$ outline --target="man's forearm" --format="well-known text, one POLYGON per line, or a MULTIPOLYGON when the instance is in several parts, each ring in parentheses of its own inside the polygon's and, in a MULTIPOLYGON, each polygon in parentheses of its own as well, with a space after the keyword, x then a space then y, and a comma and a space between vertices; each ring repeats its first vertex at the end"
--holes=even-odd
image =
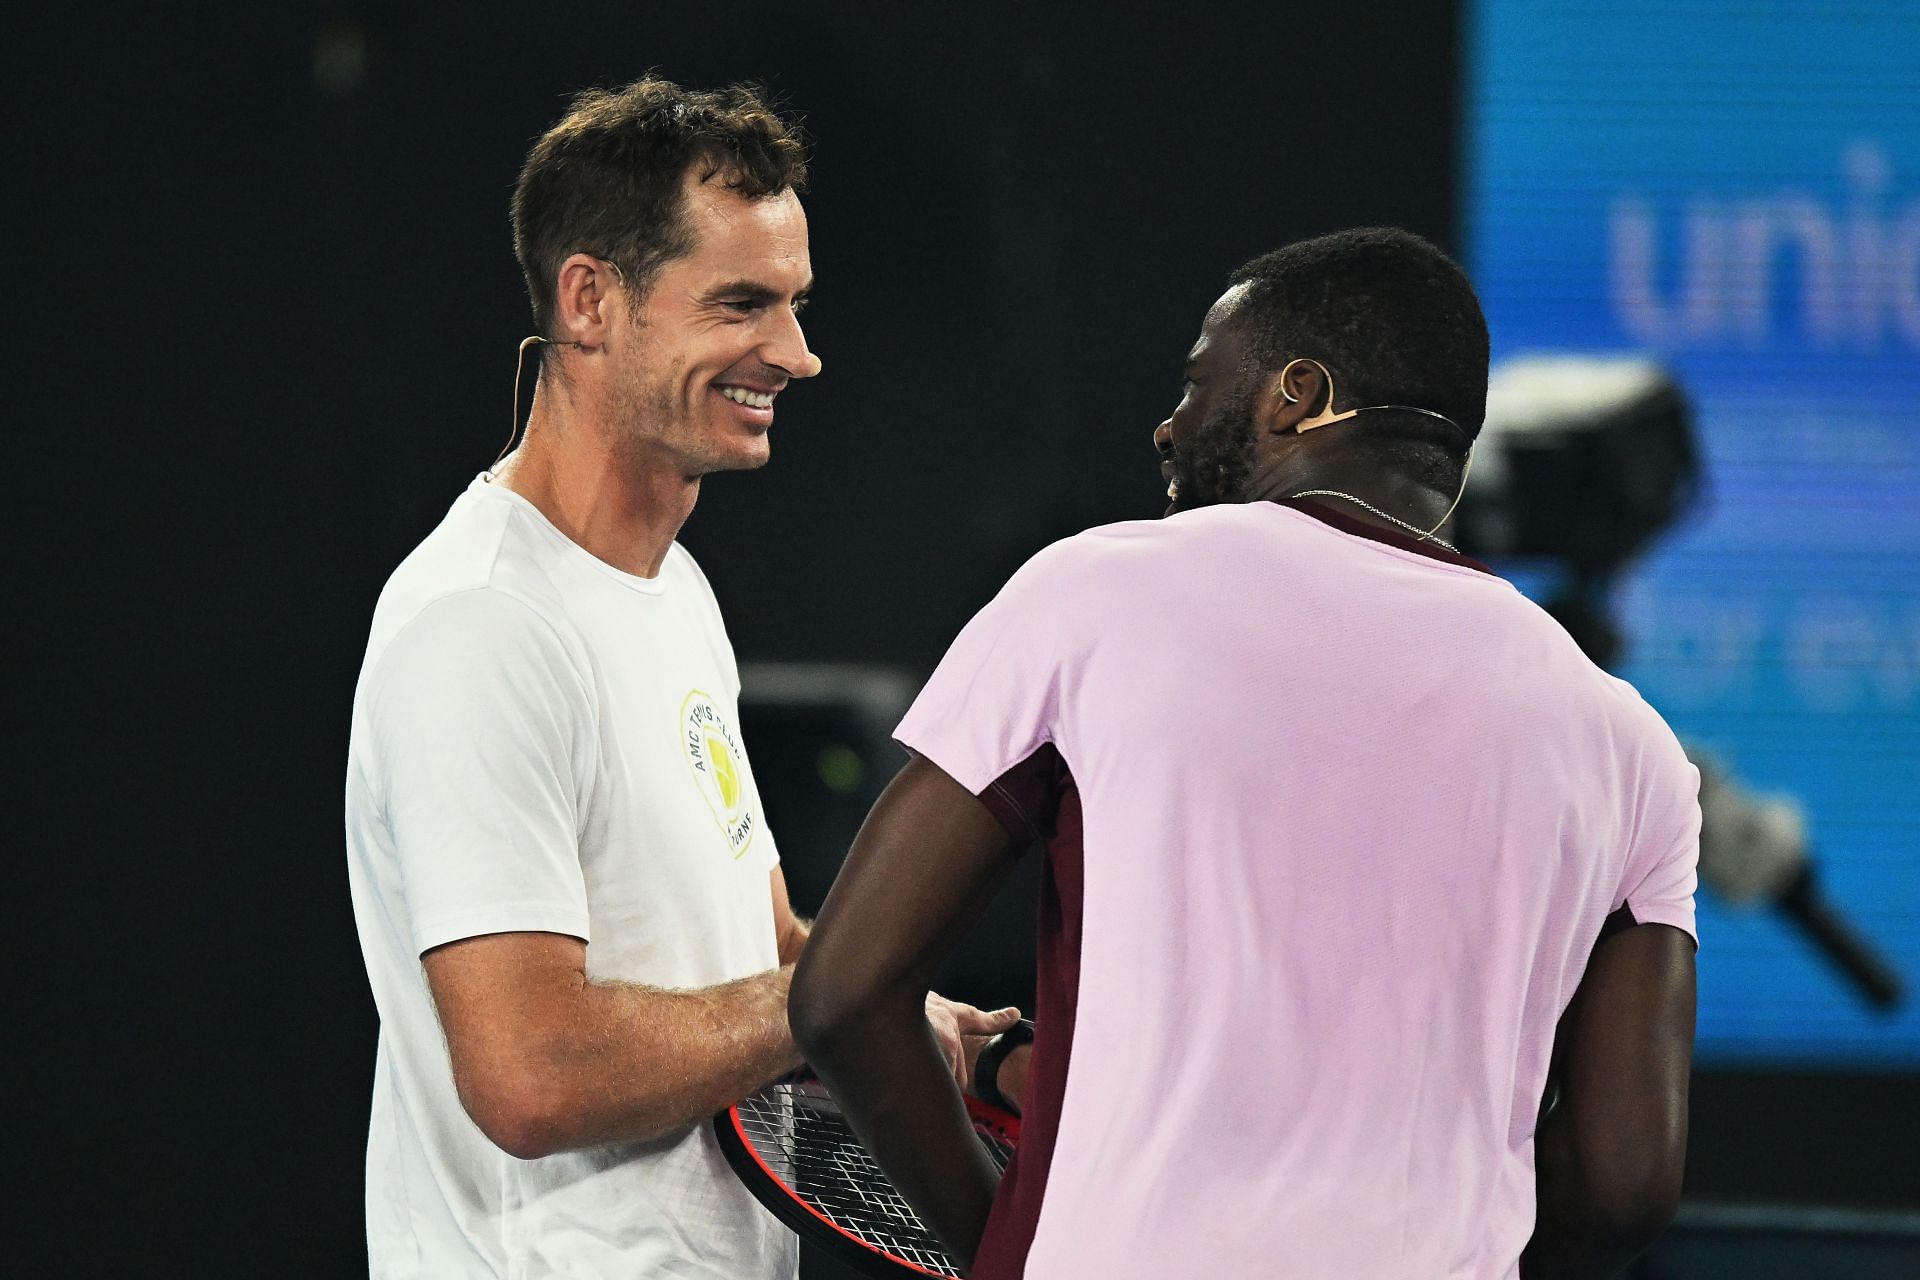
POLYGON ((564 1023, 549 1027, 536 1049, 534 1094, 538 1101, 513 1153, 527 1155, 661 1137, 703 1120, 800 1064, 786 1022, 786 1000, 793 967, 788 966, 719 986, 693 991, 666 990, 625 983, 583 983, 564 1023))
POLYGON ((832 1090, 857 1133, 905 1197, 963 1268, 972 1264, 998 1184, 999 1173, 975 1137, 956 1084, 917 1001, 909 998, 877 1005, 838 1027, 818 1029, 808 1041, 812 1067, 832 1090))

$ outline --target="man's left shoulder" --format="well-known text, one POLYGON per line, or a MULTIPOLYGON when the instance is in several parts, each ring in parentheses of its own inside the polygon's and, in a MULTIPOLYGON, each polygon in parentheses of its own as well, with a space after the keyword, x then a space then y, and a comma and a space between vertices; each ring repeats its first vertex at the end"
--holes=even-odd
POLYGON ((691 629, 690 634, 704 637, 713 655, 728 674, 727 683, 737 691, 738 680, 737 665, 720 603, 709 580, 691 553, 681 543, 673 542, 661 567, 661 576, 674 605, 679 625, 691 629))
POLYGON ((676 541, 671 543, 661 569, 661 575, 670 591, 683 592, 714 613, 719 613, 718 599, 710 580, 694 556, 683 544, 676 541))
POLYGON ((663 574, 686 577, 698 583, 709 595, 712 591, 711 585, 705 573, 692 553, 685 545, 676 540, 670 544, 662 566, 663 574))

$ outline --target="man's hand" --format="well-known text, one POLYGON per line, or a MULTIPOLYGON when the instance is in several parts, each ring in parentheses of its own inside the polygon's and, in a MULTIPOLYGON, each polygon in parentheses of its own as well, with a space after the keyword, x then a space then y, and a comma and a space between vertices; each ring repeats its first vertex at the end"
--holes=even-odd
POLYGON ((952 1075, 963 1091, 971 1092, 974 1066, 982 1049, 993 1036, 1009 1029, 1019 1021, 1020 1011, 1012 1006, 988 1013, 970 1005, 949 1000, 935 993, 928 993, 925 1003, 926 1016, 952 1075))

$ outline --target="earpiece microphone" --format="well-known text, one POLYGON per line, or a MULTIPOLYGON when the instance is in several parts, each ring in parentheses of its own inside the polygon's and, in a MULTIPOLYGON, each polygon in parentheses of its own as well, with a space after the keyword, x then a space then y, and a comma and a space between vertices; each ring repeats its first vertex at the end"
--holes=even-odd
POLYGON ((1453 428, 1467 443, 1460 486, 1446 512, 1431 528, 1423 531, 1382 512, 1350 494, 1326 489, 1306 490, 1292 496, 1324 495, 1335 496, 1357 504, 1419 535, 1422 540, 1432 540, 1452 550, 1451 546, 1433 536, 1452 516, 1462 500, 1473 461, 1474 436, 1452 418, 1432 409, 1400 404, 1361 405, 1342 412, 1335 412, 1333 375, 1324 363, 1310 357, 1295 357, 1281 371, 1281 392, 1287 404, 1298 404, 1300 400, 1285 387, 1285 378, 1297 364, 1310 364, 1321 371, 1327 392, 1326 404, 1320 412, 1295 424, 1294 431, 1300 433, 1353 418, 1362 413, 1373 411, 1391 411, 1421 415, 1444 423, 1453 428))

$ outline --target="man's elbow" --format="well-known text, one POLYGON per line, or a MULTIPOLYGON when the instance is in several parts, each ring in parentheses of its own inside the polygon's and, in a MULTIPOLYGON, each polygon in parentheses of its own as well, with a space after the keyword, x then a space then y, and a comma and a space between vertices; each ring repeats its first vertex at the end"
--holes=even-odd
POLYGON ((514 1076, 499 1072, 480 1080, 463 1074, 457 1080, 462 1106, 485 1137, 502 1151, 521 1160, 535 1160, 567 1150, 566 1108, 552 1090, 526 1075, 514 1076))
POLYGON ((1653 1243, 1673 1220, 1681 1200, 1683 1161, 1677 1156, 1656 1160, 1610 1160, 1588 1171, 1583 1207, 1590 1232, 1623 1254, 1636 1254, 1653 1243))
POLYGON ((798 963, 788 995, 788 1022, 791 1035, 807 1061, 817 1064, 838 1052, 862 1043, 904 1011, 916 1017, 923 1016, 925 993, 910 994, 841 965, 823 964, 811 947, 798 963))
POLYGON ((803 1056, 811 1061, 830 1051, 834 1043, 844 1038, 857 1013, 856 1002, 847 998, 847 990, 836 985, 810 957, 803 955, 797 965, 789 991, 787 1013, 790 1031, 803 1056))
POLYGON ((1610 1251, 1622 1257, 1636 1256, 1654 1243, 1671 1222, 1678 1207, 1678 1197, 1661 1194, 1616 1198, 1596 1206, 1588 1225, 1592 1236, 1606 1243, 1610 1251))

